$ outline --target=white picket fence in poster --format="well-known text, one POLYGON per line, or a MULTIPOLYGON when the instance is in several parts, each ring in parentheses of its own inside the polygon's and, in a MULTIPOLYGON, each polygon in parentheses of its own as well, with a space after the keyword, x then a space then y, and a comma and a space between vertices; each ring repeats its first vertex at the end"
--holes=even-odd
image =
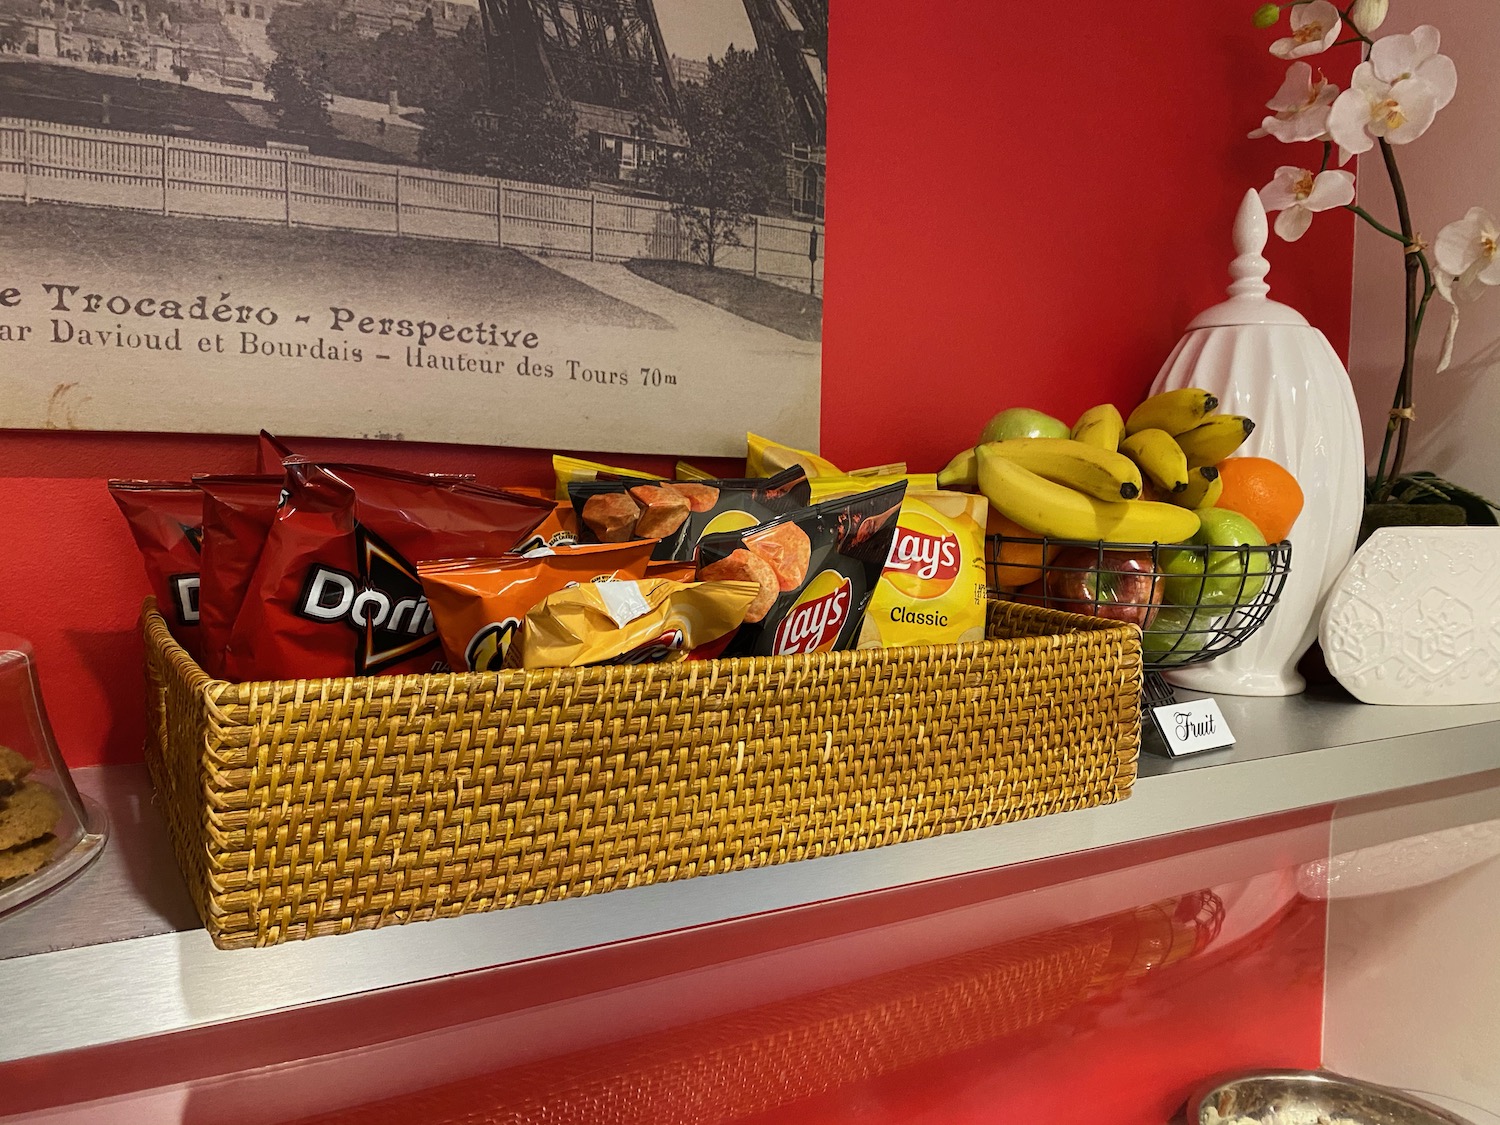
MULTIPOLYGON (((613 193, 571 189, 419 168, 332 159, 287 149, 262 148, 0 117, 0 199, 118 208, 175 216, 237 220, 489 244, 542 254, 615 262, 639 258, 695 262, 688 239, 668 203, 613 193)), ((722 250, 717 265, 791 288, 822 294, 823 227, 791 220, 756 217, 741 231, 742 246, 722 250)))

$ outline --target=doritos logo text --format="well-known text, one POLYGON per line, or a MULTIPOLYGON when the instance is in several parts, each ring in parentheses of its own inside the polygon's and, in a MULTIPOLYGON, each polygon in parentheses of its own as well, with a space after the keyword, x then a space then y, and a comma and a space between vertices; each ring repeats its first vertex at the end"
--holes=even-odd
POLYGON ((438 645, 434 621, 415 569, 403 557, 366 528, 356 527, 359 574, 350 574, 323 564, 310 567, 295 609, 299 616, 318 623, 341 623, 354 630, 361 638, 354 657, 358 674, 374 674, 395 663, 438 645))

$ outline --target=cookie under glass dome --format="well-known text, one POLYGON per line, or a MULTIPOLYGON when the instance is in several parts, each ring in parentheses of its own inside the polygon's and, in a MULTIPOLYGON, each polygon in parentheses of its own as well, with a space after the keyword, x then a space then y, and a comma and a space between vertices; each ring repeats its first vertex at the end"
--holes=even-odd
POLYGON ((107 820, 97 805, 79 796, 58 748, 42 701, 33 648, 20 637, 0 633, 0 915, 12 911, 52 890, 86 867, 101 852, 107 836, 107 820))

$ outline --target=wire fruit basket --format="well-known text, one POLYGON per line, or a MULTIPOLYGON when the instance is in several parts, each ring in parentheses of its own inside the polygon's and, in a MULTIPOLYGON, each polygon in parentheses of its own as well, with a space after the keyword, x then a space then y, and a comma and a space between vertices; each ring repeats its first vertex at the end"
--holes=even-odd
POLYGON ((1207 662, 1241 645, 1265 622, 1281 593, 1289 572, 1292 546, 1287 541, 1267 546, 1216 546, 1121 543, 992 535, 986 541, 987 580, 993 598, 1132 623, 1143 630, 1143 659, 1146 670, 1159 671, 1207 662))

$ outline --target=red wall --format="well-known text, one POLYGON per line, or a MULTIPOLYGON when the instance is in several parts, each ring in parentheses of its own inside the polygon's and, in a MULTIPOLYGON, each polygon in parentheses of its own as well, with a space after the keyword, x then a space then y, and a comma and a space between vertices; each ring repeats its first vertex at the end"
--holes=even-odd
MULTIPOLYGON (((1283 72, 1249 22, 1252 4, 1221 3, 1185 10, 1164 0, 1062 9, 1054 4, 834 0, 829 210, 833 234, 826 286, 822 451, 849 466, 907 458, 916 469, 934 469, 1005 405, 1032 405, 1068 417, 1103 398, 1133 406, 1194 312, 1222 296, 1233 213, 1244 188, 1263 184, 1287 154, 1274 140, 1245 140, 1283 72)), ((246 437, 0 432, 0 627, 36 644, 49 709, 65 754, 74 765, 136 759, 142 736, 139 646, 133 630, 145 579, 125 526, 103 488, 105 478, 181 478, 195 472, 248 470, 254 443, 246 437)), ((1273 244, 1273 294, 1299 308, 1346 352, 1352 251, 1352 222, 1343 214, 1321 217, 1300 244, 1273 244)), ((493 482, 547 483, 548 461, 539 451, 301 440, 298 451, 436 470, 471 471, 493 482)))

